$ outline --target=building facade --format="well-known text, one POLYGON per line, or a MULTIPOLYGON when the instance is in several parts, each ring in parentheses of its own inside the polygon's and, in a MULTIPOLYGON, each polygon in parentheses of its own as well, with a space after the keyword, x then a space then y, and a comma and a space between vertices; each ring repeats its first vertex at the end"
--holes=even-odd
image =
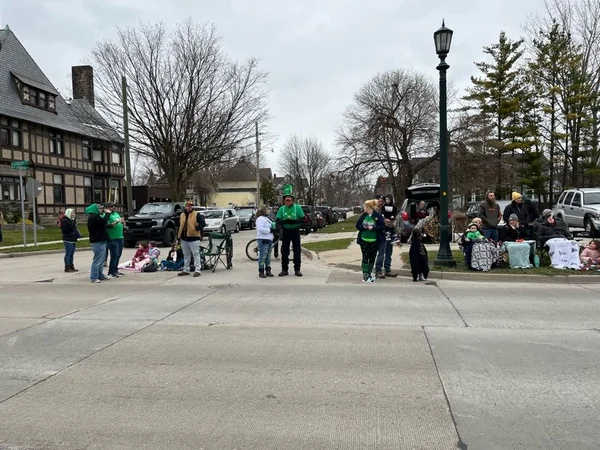
MULTIPOLYGON (((211 196, 211 205, 219 207, 252 206, 256 206, 257 177, 256 172, 256 166, 248 161, 243 157, 236 165, 223 174, 218 183, 218 188, 216 193, 211 196)), ((273 181, 272 172, 270 168, 261 168, 259 173, 261 181, 273 181)))
MULTIPOLYGON (((80 214, 89 203, 112 201, 119 205, 123 203, 124 158, 123 141, 116 131, 109 125, 95 109, 93 69, 89 66, 72 67, 73 89, 73 99, 67 102, 54 87, 8 26, 0 32, 0 209, 9 215, 13 211, 20 211, 21 194, 18 170, 10 168, 13 161, 28 161, 28 169, 22 172, 24 179, 35 178, 42 184, 42 191, 35 202, 38 216, 54 216, 60 209, 75 208, 80 214)), ((26 198, 28 211, 31 199, 26 198)))

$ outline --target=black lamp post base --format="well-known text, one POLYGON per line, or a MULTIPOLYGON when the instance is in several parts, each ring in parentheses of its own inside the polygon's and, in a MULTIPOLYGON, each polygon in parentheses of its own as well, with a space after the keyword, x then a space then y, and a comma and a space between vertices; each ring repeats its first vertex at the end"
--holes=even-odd
POLYGON ((453 258, 451 254, 449 255, 442 255, 438 254, 434 262, 435 267, 436 266, 445 267, 454 267, 456 266, 456 262, 453 258))

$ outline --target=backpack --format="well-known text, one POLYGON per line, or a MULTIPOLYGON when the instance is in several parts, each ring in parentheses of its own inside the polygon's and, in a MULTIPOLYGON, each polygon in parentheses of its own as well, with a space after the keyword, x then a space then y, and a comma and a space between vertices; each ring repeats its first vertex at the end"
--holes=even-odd
POLYGON ((152 262, 147 263, 142 267, 141 272, 145 273, 156 272, 158 269, 156 262, 152 261, 152 262))

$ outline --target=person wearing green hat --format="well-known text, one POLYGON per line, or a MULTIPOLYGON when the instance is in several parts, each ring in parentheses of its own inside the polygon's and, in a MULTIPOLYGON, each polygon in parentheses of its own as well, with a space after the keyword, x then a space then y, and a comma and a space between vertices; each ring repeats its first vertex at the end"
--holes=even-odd
POLYGON ((115 204, 111 202, 104 204, 105 208, 109 208, 111 212, 110 211, 107 227, 108 238, 107 245, 107 251, 110 255, 110 262, 108 272, 108 278, 119 278, 119 276, 124 274, 118 272, 119 259, 122 255, 124 244, 124 236, 123 232, 124 226, 124 220, 117 211, 114 210, 115 204))
POLYGON ((294 274, 297 276, 302 276, 301 269, 301 249, 300 232, 299 227, 304 221, 304 213, 300 205, 294 203, 295 198, 292 192, 292 186, 288 184, 284 186, 283 197, 284 205, 279 208, 276 217, 277 222, 282 226, 282 233, 281 240, 282 244, 281 251, 281 258, 282 269, 279 275, 280 277, 289 275, 289 265, 290 243, 291 243, 294 255, 293 254, 294 274))

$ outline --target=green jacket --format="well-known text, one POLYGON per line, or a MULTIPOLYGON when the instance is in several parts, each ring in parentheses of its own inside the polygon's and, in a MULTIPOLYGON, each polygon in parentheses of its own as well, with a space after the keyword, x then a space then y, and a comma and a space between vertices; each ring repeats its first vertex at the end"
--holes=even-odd
POLYGON ((292 230, 293 229, 298 229, 303 222, 305 215, 300 205, 294 203, 290 208, 284 205, 280 207, 278 211, 276 216, 277 220, 283 224, 283 228, 292 230))
POLYGON ((107 226, 107 230, 109 239, 123 239, 124 237, 123 228, 124 230, 123 224, 119 222, 112 225, 114 221, 115 222, 120 221, 121 217, 119 213, 114 211, 110 214, 107 226))

